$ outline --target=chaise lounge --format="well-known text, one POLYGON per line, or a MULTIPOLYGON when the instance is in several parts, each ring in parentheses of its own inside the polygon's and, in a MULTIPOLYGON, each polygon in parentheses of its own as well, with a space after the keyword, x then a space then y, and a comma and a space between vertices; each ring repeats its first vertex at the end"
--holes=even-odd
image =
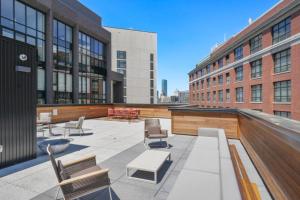
MULTIPOLYGON (((49 156, 57 178, 59 186, 62 192, 64 199, 67 200, 76 199, 87 195, 103 189, 108 188, 109 190, 110 199, 112 200, 110 183, 110 179, 108 175, 108 169, 102 169, 100 166, 96 165, 96 160, 95 156, 86 157, 79 160, 68 163, 63 164, 60 160, 56 161, 53 155, 53 151, 50 145, 48 145, 47 150, 49 156)), ((59 193, 58 189, 56 196, 56 200, 59 193)))

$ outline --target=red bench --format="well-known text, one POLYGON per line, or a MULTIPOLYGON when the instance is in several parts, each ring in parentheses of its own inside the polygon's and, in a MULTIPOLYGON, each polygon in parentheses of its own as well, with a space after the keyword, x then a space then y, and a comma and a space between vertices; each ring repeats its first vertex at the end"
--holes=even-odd
POLYGON ((127 119, 137 119, 138 117, 139 112, 138 109, 134 108, 108 108, 108 117, 116 118, 127 119))

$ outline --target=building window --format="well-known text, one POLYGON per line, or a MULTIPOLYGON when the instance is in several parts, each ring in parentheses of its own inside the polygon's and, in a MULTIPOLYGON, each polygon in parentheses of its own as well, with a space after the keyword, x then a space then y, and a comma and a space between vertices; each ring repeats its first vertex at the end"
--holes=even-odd
POLYGON ((37 104, 46 104, 45 83, 45 14, 19 1, 13 0, 0 0, 0 35, 10 38, 14 39, 21 42, 27 43, 36 47, 38 55, 37 81, 37 104))
POLYGON ((219 99, 218 98, 219 102, 223 102, 223 90, 219 90, 218 93, 218 97, 219 99))
POLYGON ((230 102, 230 89, 226 89, 226 102, 230 102))
POLYGON ((262 102, 262 85, 260 84, 258 85, 252 85, 251 88, 251 101, 254 102, 262 102))
POLYGON ((235 68, 236 77, 236 81, 242 81, 243 79, 243 66, 238 66, 240 67, 235 68))
POLYGON ((251 77, 252 79, 259 78, 262 76, 262 60, 260 59, 255 61, 254 61, 250 63, 251 67, 251 77))
POLYGON ((223 67, 223 58, 222 58, 218 60, 218 67, 221 68, 223 67))
POLYGON ((219 75, 218 78, 218 84, 221 85, 223 84, 223 75, 219 75))
POLYGON ((291 118, 291 112, 287 111, 274 111, 274 115, 283 117, 287 118, 291 118))
POLYGON ((213 77, 213 84, 215 87, 216 83, 216 77, 213 77))
POLYGON ((72 42, 72 28, 69 26, 59 21, 54 19, 53 22, 53 62, 54 66, 53 75, 54 103, 59 104, 71 104, 73 101, 73 97, 72 82, 73 84, 72 75, 73 59, 72 55, 73 55, 72 51, 73 47, 72 42))
POLYGON ((289 17, 284 20, 273 26, 272 28, 273 44, 277 43, 289 37, 290 37, 291 29, 291 17, 289 17))
POLYGON ((117 51, 117 59, 125 59, 126 61, 126 51, 117 51))
POLYGON ((127 67, 127 60, 126 62, 127 55, 126 51, 123 51, 117 50, 117 72, 123 74, 123 102, 126 103, 127 97, 127 75, 126 71, 127 67))
POLYGON ((207 101, 210 101, 210 92, 207 92, 207 101))
POLYGON ((201 95, 201 101, 205 101, 204 94, 203 92, 201 95))
POLYGON ((207 78, 207 88, 211 87, 210 86, 210 78, 207 78))
POLYGON ((291 100, 291 81, 289 80, 285 81, 274 82, 274 101, 277 102, 290 102, 291 100))
POLYGON ((209 65, 211 64, 207 65, 206 70, 207 75, 209 73, 210 73, 211 66, 209 65))
POLYGON ((216 91, 213 91, 213 101, 215 104, 216 100, 216 91))
POLYGON ((239 87, 237 88, 236 89, 236 102, 243 102, 244 101, 243 96, 243 87, 239 87))
MULTIPOLYGON (((150 103, 153 104, 154 102, 154 92, 153 93, 151 91, 153 90, 154 91, 154 54, 152 52, 150 55, 150 103)), ((197 89, 198 91, 199 84, 197 81, 197 89)))
POLYGON ((256 52, 262 49, 262 34, 260 34, 251 39, 249 43, 250 43, 250 52, 251 54, 256 52))
POLYGON ((243 57, 243 46, 241 46, 239 47, 234 50, 234 54, 235 58, 236 61, 242 59, 243 57))
POLYGON ((106 83, 105 79, 106 73, 105 48, 105 44, 98 40, 80 31, 78 36, 79 50, 79 104, 102 103, 106 103, 106 96, 105 91, 106 83))
POLYGON ((204 80, 201 80, 201 89, 204 89, 204 80))
POLYGON ((274 63, 274 73, 279 73, 283 72, 290 71, 291 64, 290 57, 290 49, 288 49, 277 53, 273 55, 274 63))
POLYGON ((225 60, 226 65, 230 63, 230 55, 228 55, 230 54, 226 55, 225 60))
POLYGON ((226 73, 226 84, 230 84, 231 78, 230 77, 230 73, 226 73))

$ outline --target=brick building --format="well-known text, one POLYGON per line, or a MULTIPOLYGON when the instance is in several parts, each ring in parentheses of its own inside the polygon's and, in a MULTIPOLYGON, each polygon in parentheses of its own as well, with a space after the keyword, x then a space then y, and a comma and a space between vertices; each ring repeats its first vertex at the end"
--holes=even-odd
POLYGON ((298 120, 300 120, 300 1, 296 0, 284 0, 281 1, 244 29, 223 44, 216 48, 189 73, 190 104, 194 104, 204 107, 216 108, 220 107, 229 108, 246 108, 253 109, 298 120))

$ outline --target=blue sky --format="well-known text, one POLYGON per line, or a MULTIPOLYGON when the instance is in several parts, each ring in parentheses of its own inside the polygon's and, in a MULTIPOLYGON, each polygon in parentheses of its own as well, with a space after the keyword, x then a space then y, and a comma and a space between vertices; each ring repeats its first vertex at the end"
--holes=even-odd
POLYGON ((128 0, 79 0, 86 6, 102 17, 104 26, 127 28, 156 32, 158 33, 158 66, 157 89, 161 92, 161 79, 168 79, 168 91, 169 95, 177 88, 180 90, 188 89, 188 77, 187 73, 192 70, 196 63, 209 54, 211 47, 218 43, 224 42, 224 36, 228 38, 238 32, 247 25, 250 17, 254 20, 278 2, 278 0, 128 0))

